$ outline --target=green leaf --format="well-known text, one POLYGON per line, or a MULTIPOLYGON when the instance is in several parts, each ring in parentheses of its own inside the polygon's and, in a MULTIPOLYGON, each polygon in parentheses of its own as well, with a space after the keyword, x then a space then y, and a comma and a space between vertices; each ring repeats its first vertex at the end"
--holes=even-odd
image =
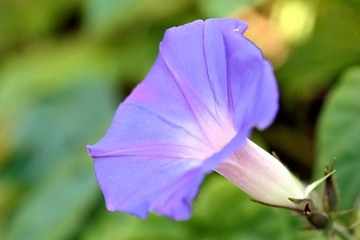
POLYGON ((336 171, 334 175, 339 189, 340 197, 340 205, 341 209, 348 209, 354 206, 354 202, 360 197, 360 173, 360 119, 360 67, 355 67, 346 71, 327 99, 324 108, 321 113, 317 129, 317 148, 318 152, 316 166, 316 176, 320 176, 323 172, 324 168, 327 163, 331 164, 334 158, 336 158, 336 163, 335 167, 336 171))

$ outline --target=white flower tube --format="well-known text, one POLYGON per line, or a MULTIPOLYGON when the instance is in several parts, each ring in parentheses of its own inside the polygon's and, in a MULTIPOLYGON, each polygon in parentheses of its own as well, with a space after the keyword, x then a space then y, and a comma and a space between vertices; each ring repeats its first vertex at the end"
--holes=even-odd
POLYGON ((237 152, 218 166, 215 170, 228 179, 249 195, 255 200, 266 204, 288 208, 296 208, 296 204, 289 200, 289 198, 298 199, 305 199, 308 194, 305 188, 299 180, 277 159, 257 145, 248 139, 244 146, 237 152))

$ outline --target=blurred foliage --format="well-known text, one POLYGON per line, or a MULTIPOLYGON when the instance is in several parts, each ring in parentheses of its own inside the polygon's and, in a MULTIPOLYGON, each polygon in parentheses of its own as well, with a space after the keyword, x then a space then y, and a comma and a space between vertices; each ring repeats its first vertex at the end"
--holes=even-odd
POLYGON ((272 0, 181 1, 141 0, 69 0, 57 1, 35 0, 0 0, 0 239, 237 239, 320 239, 316 232, 301 232, 296 229, 307 224, 281 209, 272 209, 252 202, 233 185, 217 175, 212 175, 207 178, 195 203, 193 219, 185 222, 175 222, 166 218, 153 215, 144 221, 122 213, 107 212, 93 173, 92 162, 85 149, 86 144, 94 143, 103 136, 118 104, 146 74, 155 59, 162 36, 167 28, 200 18, 223 17, 239 17, 249 22, 250 28, 248 37, 260 46, 276 68, 282 99, 279 115, 271 128, 255 135, 273 150, 298 175, 306 181, 321 174, 326 163, 337 157, 335 177, 340 191, 342 209, 359 206, 360 138, 360 69, 356 66, 360 64, 360 1, 356 0, 272 0))
POLYGON ((274 209, 261 206, 250 201, 248 196, 238 190, 238 188, 222 177, 218 175, 211 175, 203 186, 195 203, 193 216, 189 221, 183 222, 177 222, 160 216, 152 215, 147 220, 140 220, 134 217, 122 214, 104 214, 103 209, 99 214, 100 216, 89 228, 82 237, 82 239, 147 239, 255 239, 309 239, 317 235, 310 232, 305 233, 296 230, 294 226, 299 226, 299 219, 289 215, 286 210, 274 209))
POLYGON ((360 13, 359 15, 360 2, 356 0, 343 1, 339 0, 333 0, 329 1, 308 1, 310 5, 313 2, 318 2, 317 7, 316 25, 313 30, 310 39, 300 46, 294 49, 294 57, 290 57, 283 67, 279 70, 277 75, 280 83, 287 91, 282 95, 286 101, 300 101, 306 99, 311 99, 318 92, 329 87, 330 84, 334 82, 344 69, 360 61, 360 43, 359 45, 360 33, 358 29, 360 21, 360 13))
POLYGON ((360 153, 359 149, 360 137, 360 126, 359 122, 360 118, 360 67, 358 66, 346 71, 340 78, 339 82, 329 96, 319 120, 318 131, 318 153, 317 172, 320 173, 324 166, 334 158, 336 164, 337 176, 337 181, 343 201, 341 203, 341 209, 351 209, 356 200, 360 201, 360 184, 360 176, 359 172, 360 168, 360 153))

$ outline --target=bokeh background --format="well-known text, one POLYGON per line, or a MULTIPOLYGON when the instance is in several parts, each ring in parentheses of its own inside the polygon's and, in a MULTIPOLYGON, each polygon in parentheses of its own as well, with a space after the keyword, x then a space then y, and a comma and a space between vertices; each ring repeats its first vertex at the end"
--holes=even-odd
MULTIPOLYGON (((85 149, 85 144, 93 144, 103 136, 118 105, 145 76, 156 57, 159 43, 167 28, 195 20, 216 17, 234 17, 248 21, 250 28, 245 35, 263 49, 265 55, 274 65, 281 92, 281 109, 274 124, 264 132, 254 132, 254 138, 269 150, 274 150, 284 163, 306 183, 321 175, 325 164, 337 157, 337 178, 341 197, 340 210, 358 206, 360 189, 360 0, 354 0, 161 0, 0 0, 0 239, 85 239, 322 239, 318 232, 302 232, 297 229, 307 225, 305 219, 294 217, 291 213, 281 209, 274 209, 251 202, 247 196, 229 182, 216 174, 208 176, 194 204, 194 215, 190 221, 176 222, 154 214, 144 221, 119 212, 111 213, 106 211, 103 198, 93 173, 93 163, 85 149)), ((352 221, 354 215, 343 221, 352 221)))

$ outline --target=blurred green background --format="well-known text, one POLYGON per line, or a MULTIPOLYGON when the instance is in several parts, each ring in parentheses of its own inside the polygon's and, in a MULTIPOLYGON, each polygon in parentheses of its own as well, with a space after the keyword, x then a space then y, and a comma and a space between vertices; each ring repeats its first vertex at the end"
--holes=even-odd
POLYGON ((229 182, 216 174, 208 176, 194 204, 194 215, 190 221, 178 222, 154 215, 144 221, 119 212, 113 213, 107 212, 93 172, 92 162, 84 146, 95 143, 103 136, 118 105, 144 77, 155 60, 164 31, 168 28, 201 18, 232 17, 244 19, 251 25, 246 35, 263 49, 265 55, 274 65, 281 92, 281 109, 273 126, 264 132, 255 132, 254 137, 270 150, 274 150, 284 163, 306 182, 320 176, 326 163, 337 159, 336 176, 341 196, 340 209, 359 207, 360 177, 360 0, 255 0, 74 0, 0 0, 0 239, 180 239, 322 239, 318 232, 301 232, 296 229, 307 225, 304 219, 295 218, 291 213, 280 209, 274 209, 251 202, 247 196, 229 182))

